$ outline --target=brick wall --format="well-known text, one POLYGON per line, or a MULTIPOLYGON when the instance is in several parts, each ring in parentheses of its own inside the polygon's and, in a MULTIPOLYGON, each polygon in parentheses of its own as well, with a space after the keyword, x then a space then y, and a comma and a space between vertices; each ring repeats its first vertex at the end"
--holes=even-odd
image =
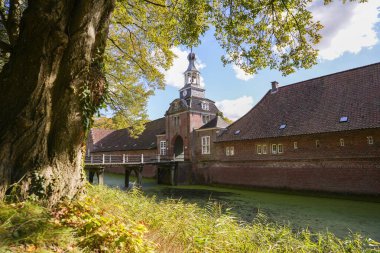
POLYGON ((166 116, 166 134, 168 142, 168 154, 169 156, 173 156, 174 152, 174 146, 177 136, 181 136, 183 140, 184 150, 185 159, 190 159, 191 153, 190 154, 189 124, 189 117, 188 112, 184 112, 180 113, 166 116), (179 117, 179 125, 176 126, 174 123, 174 119, 172 118, 176 117, 174 116, 179 117))
POLYGON ((248 162, 202 162, 195 164, 193 168, 194 180, 199 183, 214 184, 237 185, 241 186, 265 188, 287 189, 296 190, 325 192, 362 194, 375 195, 380 195, 380 163, 379 159, 348 159, 344 160, 334 159, 321 161, 319 160, 292 160, 279 162, 275 160, 248 162))
POLYGON ((342 132, 279 138, 216 143, 212 155, 216 159, 212 161, 206 157, 200 156, 198 162, 193 167, 194 182, 205 183, 288 189, 297 190, 380 195, 380 129, 369 129, 367 130, 342 132), (283 154, 271 154, 270 149, 271 144, 283 144, 283 154), (257 154, 257 145, 268 145, 268 154, 257 154), (224 148, 234 146, 235 156, 226 156, 224 148), (370 146, 367 142, 367 136, 372 136, 374 143, 370 146), (340 138, 344 139, 344 147, 340 146, 340 138), (319 140, 319 148, 315 144, 315 140, 319 140), (295 140, 297 144, 297 150, 293 147, 295 140))
POLYGON ((194 132, 195 140, 193 150, 194 148, 194 153, 195 161, 205 161, 216 160, 218 156, 215 155, 216 151, 216 142, 215 144, 216 137, 219 132, 219 130, 214 128, 215 129, 199 130, 194 132), (202 154, 202 145, 201 138, 205 136, 210 136, 210 154, 202 154))
POLYGON ((248 140, 216 143, 215 155, 217 160, 228 161, 263 160, 302 159, 348 158, 359 157, 380 157, 380 129, 367 129, 369 130, 354 131, 309 135, 256 140, 248 140), (272 154, 270 148, 272 144, 283 144, 283 154, 272 154), (257 154, 257 145, 267 145, 268 150, 267 154, 257 154), (233 145, 235 153, 235 156, 225 156, 225 148, 233 145), (367 136, 372 136, 375 144, 369 145, 367 142, 367 136), (344 146, 340 147, 340 139, 344 139, 344 146), (294 149, 294 142, 297 142, 298 149, 294 149), (319 147, 316 146, 316 140, 319 140, 319 147))

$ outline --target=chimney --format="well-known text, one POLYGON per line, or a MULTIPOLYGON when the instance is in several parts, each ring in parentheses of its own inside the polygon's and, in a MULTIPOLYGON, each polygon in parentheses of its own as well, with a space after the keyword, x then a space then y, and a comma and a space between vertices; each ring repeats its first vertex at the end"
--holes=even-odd
POLYGON ((271 92, 272 93, 274 93, 278 91, 279 83, 276 81, 272 81, 274 82, 271 82, 272 87, 271 92))

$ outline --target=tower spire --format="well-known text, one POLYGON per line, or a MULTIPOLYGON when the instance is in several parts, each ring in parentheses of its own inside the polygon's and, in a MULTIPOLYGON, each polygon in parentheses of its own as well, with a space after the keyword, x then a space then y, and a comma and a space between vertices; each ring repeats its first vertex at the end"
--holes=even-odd
POLYGON ((191 71, 200 72, 196 69, 195 64, 195 62, 196 58, 195 53, 192 52, 192 48, 191 47, 191 52, 189 53, 187 58, 189 62, 188 68, 187 68, 186 72, 191 71))
POLYGON ((190 52, 187 57, 189 63, 188 67, 184 73, 184 86, 180 91, 180 97, 183 98, 187 98, 193 96, 200 97, 204 97, 204 90, 200 85, 200 73, 197 69, 195 65, 195 63, 196 57, 191 46, 190 51, 190 52))

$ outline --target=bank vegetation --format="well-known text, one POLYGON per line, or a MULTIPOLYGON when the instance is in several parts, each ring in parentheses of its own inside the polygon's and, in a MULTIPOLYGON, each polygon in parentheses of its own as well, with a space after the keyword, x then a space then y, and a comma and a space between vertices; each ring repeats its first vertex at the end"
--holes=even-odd
POLYGON ((88 186, 86 196, 73 202, 61 202, 53 208, 45 208, 32 196, 28 201, 20 202, 9 200, 0 204, 0 252, 340 252, 380 252, 380 244, 370 239, 357 234, 353 234, 346 238, 339 238, 331 233, 313 233, 308 230, 295 230, 290 227, 269 222, 264 215, 259 213, 251 223, 241 222, 230 213, 223 212, 220 204, 211 202, 204 208, 177 200, 170 199, 163 201, 158 200, 154 197, 148 197, 138 190, 127 192, 100 186, 88 186))

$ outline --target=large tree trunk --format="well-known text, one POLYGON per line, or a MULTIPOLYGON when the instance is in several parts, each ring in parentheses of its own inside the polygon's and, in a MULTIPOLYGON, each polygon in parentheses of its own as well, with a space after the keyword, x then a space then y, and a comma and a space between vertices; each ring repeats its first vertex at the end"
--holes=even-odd
POLYGON ((14 47, 9 61, 0 75, 0 198, 10 189, 14 189, 22 198, 34 194, 47 200, 50 205, 65 197, 71 198, 82 191, 84 180, 82 169, 82 159, 81 150, 85 137, 85 125, 101 97, 105 85, 100 73, 110 16, 114 4, 114 0, 70 0, 62 1, 32 0, 24 13, 21 21, 19 37, 14 47))

